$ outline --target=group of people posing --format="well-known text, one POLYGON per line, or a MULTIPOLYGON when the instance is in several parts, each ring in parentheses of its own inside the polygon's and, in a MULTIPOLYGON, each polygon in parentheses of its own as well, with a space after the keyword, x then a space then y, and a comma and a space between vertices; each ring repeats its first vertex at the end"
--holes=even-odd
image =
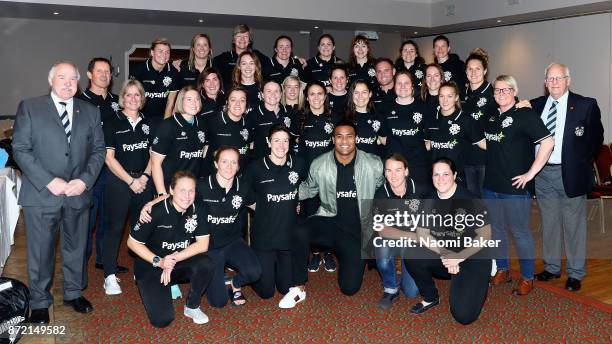
MULTIPOLYGON (((554 62, 546 68, 544 81, 550 95, 519 103, 517 81, 510 75, 498 75, 493 82, 487 81, 488 55, 478 48, 463 61, 450 52, 450 41, 443 35, 433 39, 435 62, 426 65, 414 40, 402 43, 397 60, 374 58, 367 37, 355 36, 346 62, 336 56, 334 38, 326 33, 319 38, 317 55, 307 60, 293 54, 291 37, 277 37, 272 58, 253 48, 250 29, 244 24, 234 27, 232 49, 213 58, 211 38, 204 34, 194 35, 188 60, 170 61, 171 43, 161 38, 151 44, 151 57, 132 70, 117 95, 110 93, 112 63, 104 58, 93 58, 88 67, 89 86, 73 100, 80 106, 90 103, 99 108, 106 151, 104 167, 96 182, 85 181, 86 190, 92 192, 94 206, 89 213, 90 235, 83 262, 92 254, 92 228, 96 227, 96 267, 104 269, 106 295, 122 293, 117 275, 129 269, 116 265, 126 219, 131 227, 127 244, 134 255, 134 273, 147 316, 154 327, 165 327, 174 320, 173 285, 190 282, 184 314, 198 324, 209 322, 199 305, 204 294, 212 307, 243 306, 247 301, 241 289, 248 285, 263 299, 283 294, 278 307, 290 309, 306 299, 307 274, 324 266, 327 271, 336 271, 340 292, 351 296, 360 290, 367 261, 367 251, 374 237, 449 240, 463 237, 493 239, 501 244, 491 249, 461 246, 451 250, 433 246, 400 250, 374 246, 375 265, 382 279, 383 293, 377 307, 388 309, 399 299, 400 289, 409 297, 423 296, 410 310, 419 315, 440 303, 433 277, 451 279, 450 306, 454 319, 466 325, 478 319, 490 285, 509 282, 509 232, 513 235, 520 259, 521 275, 512 293, 526 296, 533 288, 533 279, 547 280, 560 277, 560 235, 564 229, 568 268, 567 289, 577 290, 584 275, 586 228, 583 199, 589 188, 590 160, 604 136, 596 100, 569 92, 570 76, 568 67, 554 62), (489 213, 480 226, 421 228, 411 232, 388 226, 375 233, 367 230, 373 213, 397 211, 371 207, 373 199, 402 200, 414 212, 433 206, 437 213, 465 211, 467 199, 474 212, 489 213), (546 270, 535 274, 535 245, 529 226, 531 200, 536 193, 542 212, 546 270), (395 261, 402 257, 401 276, 397 277, 395 261), (573 214, 559 219, 559 206, 573 214), (492 256, 498 271, 491 277, 492 256)), ((66 61, 55 64, 50 73, 51 99, 59 98, 57 107, 62 125, 63 103, 75 96, 63 89, 79 78, 76 66, 66 61)), ((20 165, 32 162, 20 152, 32 148, 20 140, 20 112, 15 127, 15 159, 20 165)), ((60 189, 50 190, 56 196, 70 197, 60 189)), ((82 262, 83 279, 74 286, 88 285, 82 262)), ((89 305, 76 311, 92 311, 89 305)), ((39 271, 29 271, 31 280, 39 271)))

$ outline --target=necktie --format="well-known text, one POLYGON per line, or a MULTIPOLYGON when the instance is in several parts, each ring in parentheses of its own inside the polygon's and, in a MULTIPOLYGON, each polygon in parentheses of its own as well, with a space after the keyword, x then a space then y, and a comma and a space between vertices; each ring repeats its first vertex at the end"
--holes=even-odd
POLYGON ((557 115, 556 117, 557 112, 556 105, 559 103, 555 99, 552 103, 551 107, 550 107, 547 119, 546 124, 547 129, 549 130, 552 136, 555 136, 556 121, 557 115))
POLYGON ((69 143, 70 143, 71 129, 71 125, 68 114, 66 102, 59 102, 59 104, 63 106, 64 111, 63 112, 60 116, 61 121, 67 137, 69 143))

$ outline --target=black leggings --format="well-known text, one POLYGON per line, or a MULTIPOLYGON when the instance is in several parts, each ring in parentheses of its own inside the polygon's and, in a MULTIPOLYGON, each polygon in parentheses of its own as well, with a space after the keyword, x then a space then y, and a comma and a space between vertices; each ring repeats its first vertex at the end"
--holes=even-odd
POLYGON ((137 274, 140 276, 147 276, 137 280, 137 284, 144 307, 151 324, 156 327, 167 327, 174 319, 174 310, 172 302, 171 285, 187 281, 190 281, 190 287, 186 301, 186 306, 190 308, 198 308, 200 304, 202 295, 206 289, 211 279, 214 267, 212 259, 207 254, 203 253, 194 256, 184 261, 178 262, 172 271, 170 284, 164 286, 160 281, 162 270, 156 267, 154 271, 137 274))
POLYGON ((332 249, 335 253, 338 260, 338 281, 341 292, 349 296, 358 292, 362 284, 365 265, 366 261, 361 258, 361 243, 359 237, 353 234, 348 233, 339 226, 334 218, 318 216, 312 216, 304 223, 295 229, 293 241, 293 259, 294 265, 293 269, 294 285, 303 285, 307 282, 308 278, 307 266, 310 246, 321 247, 332 249))
POLYGON ((207 298, 210 305, 214 307, 221 308, 227 304, 229 296, 228 293, 228 288, 225 284, 224 276, 225 266, 228 266, 237 272, 232 279, 233 287, 240 288, 245 285, 256 281, 260 278, 262 270, 256 255, 253 251, 245 242, 241 237, 233 242, 225 246, 218 248, 209 250, 208 254, 214 262, 214 272, 207 293, 207 298))
POLYGON ((123 234, 126 216, 130 213, 129 224, 130 228, 135 224, 145 203, 152 199, 151 192, 152 188, 151 183, 147 183, 147 187, 142 193, 136 194, 130 189, 128 185, 113 174, 109 173, 105 190, 104 211, 106 226, 105 235, 103 241, 103 252, 104 276, 106 277, 116 273, 117 259, 119 249, 123 234))
POLYGON ((254 291, 263 299, 268 299, 273 297, 276 289, 282 294, 286 294, 292 285, 293 278, 292 271, 292 255, 290 250, 261 250, 253 249, 257 257, 261 266, 261 276, 258 281, 253 284, 254 291))
MULTIPOLYGON (((426 248, 413 248, 415 258, 403 260, 407 270, 414 279, 421 295, 426 302, 431 302, 438 299, 438 291, 435 285, 434 278, 445 279, 451 279, 449 301, 451 314, 456 321, 465 325, 472 323, 478 319, 487 296, 489 279, 491 270, 491 259, 484 259, 471 258, 459 263, 460 270, 458 274, 449 274, 447 268, 443 266, 441 258, 423 259, 434 254, 426 248)), ((413 255, 408 253, 409 257, 413 255)))

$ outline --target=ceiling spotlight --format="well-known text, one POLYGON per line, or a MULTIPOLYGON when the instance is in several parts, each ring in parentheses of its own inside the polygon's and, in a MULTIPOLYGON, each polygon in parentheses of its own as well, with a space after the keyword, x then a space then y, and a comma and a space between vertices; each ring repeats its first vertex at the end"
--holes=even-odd
POLYGON ((319 29, 319 26, 314 26, 314 29, 319 29))
POLYGON ((55 15, 59 15, 60 13, 56 11, 55 11, 51 14, 55 15))
POLYGON ((205 20, 201 18, 199 19, 198 20, 199 23, 203 23, 204 21, 205 20))
POLYGON ((503 21, 500 19, 499 19, 495 22, 500 23, 503 21))
POLYGON ((418 34, 418 31, 415 31, 412 33, 417 34, 418 34))

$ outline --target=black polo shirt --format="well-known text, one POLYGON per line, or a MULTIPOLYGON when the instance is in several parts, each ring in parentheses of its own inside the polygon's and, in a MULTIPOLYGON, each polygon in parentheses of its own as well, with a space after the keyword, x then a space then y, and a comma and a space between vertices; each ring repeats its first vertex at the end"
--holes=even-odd
POLYGON ((349 81, 348 85, 352 84, 355 80, 363 80, 375 88, 377 87, 378 83, 376 77, 376 72, 372 63, 373 62, 369 61, 362 65, 357 64, 353 65, 349 65, 348 76, 348 81, 349 81))
POLYGON ((251 228, 252 247, 261 250, 289 250, 292 246, 292 233, 297 221, 298 188, 300 183, 305 177, 306 172, 302 160, 289 155, 285 164, 281 166, 275 165, 268 157, 260 158, 249 165, 245 177, 245 184, 249 185, 250 191, 253 195, 251 199, 257 204, 251 228))
POLYGON ((176 113, 160 123, 152 143, 151 151, 165 157, 162 163, 162 168, 164 175, 164 183, 168 186, 174 173, 179 170, 190 170, 196 177, 200 176, 201 165, 204 161, 203 148, 207 144, 206 135, 206 131, 203 124, 196 116, 193 124, 186 122, 182 115, 176 113))
POLYGON ((401 71, 406 70, 412 75, 414 95, 415 99, 420 97, 421 88, 425 82, 426 65, 415 62, 407 69, 405 65, 403 60, 401 58, 396 61, 395 68, 397 72, 401 71))
POLYGON ((208 148, 206 160, 209 167, 213 167, 213 155, 216 150, 223 145, 231 146, 239 150, 240 156, 240 166, 244 168, 248 160, 249 147, 252 140, 252 136, 244 116, 240 120, 236 121, 232 120, 226 113, 220 111, 208 116, 206 124, 206 133, 208 148))
POLYGON ((103 128, 106 147, 106 149, 112 149, 115 153, 114 157, 127 172, 141 173, 144 172, 149 161, 150 156, 149 149, 152 135, 149 123, 141 114, 141 119, 134 128, 125 114, 121 110, 112 119, 107 121, 103 128))
MULTIPOLYGON (((232 78, 234 69, 239 55, 234 50, 230 50, 222 53, 214 57, 212 61, 213 67, 218 70, 220 74, 222 79, 225 92, 226 92, 231 88, 233 84, 233 80, 232 78)), ((268 57, 259 51, 255 49, 253 51, 256 55, 260 61, 262 69, 263 71, 265 69, 268 62, 268 57)))
POLYGON ((337 170, 336 183, 336 192, 337 214, 335 218, 338 225, 345 231, 358 237, 361 235, 361 226, 357 190, 355 180, 355 157, 351 162, 346 165, 341 164, 334 155, 337 170))
POLYGON ((427 94, 424 103, 426 105, 431 116, 433 118, 435 114, 438 110, 440 105, 439 104, 439 99, 438 95, 435 95, 427 94))
MULTIPOLYGON (((483 131, 489 118, 493 115, 498 113, 496 104, 493 93, 493 86, 489 83, 485 81, 477 90, 472 90, 468 86, 462 107, 473 117, 476 123, 483 131)), ((486 162, 486 152, 476 146, 471 149, 466 160, 466 165, 473 166, 484 166, 486 162)))
MULTIPOLYGON (((180 64, 179 79, 180 77, 180 87, 191 86, 194 88, 197 88, 197 80, 201 72, 197 68, 189 69, 188 63, 188 59, 183 59, 180 64)), ((212 65, 210 59, 206 67, 211 67, 212 65)))
POLYGON ((267 110, 263 104, 258 106, 246 115, 247 125, 252 135, 252 140, 254 144, 253 153, 253 158, 260 158, 268 155, 270 151, 267 143, 267 139, 271 127, 276 124, 283 124, 289 128, 292 135, 297 137, 298 129, 297 131, 298 120, 295 115, 284 106, 280 104, 280 111, 276 114, 272 111, 267 110))
POLYGON ((329 105, 329 107, 333 115, 337 118, 341 118, 345 116, 347 109, 348 92, 343 95, 335 95, 331 93, 327 94, 329 105))
POLYGON ((303 71, 302 66, 300 62, 297 58, 290 57, 286 66, 284 66, 277 60, 275 56, 273 56, 268 59, 268 63, 266 63, 266 67, 263 72, 264 80, 273 80, 281 84, 282 84, 286 77, 293 76, 303 79, 303 71))
POLYGON ((368 112, 366 113, 356 113, 356 142, 357 148, 363 151, 380 156, 382 155, 382 150, 378 143, 378 133, 382 125, 380 116, 374 112, 368 112))
POLYGON ((249 112, 255 109, 263 103, 263 97, 259 85, 255 81, 255 83, 248 85, 241 84, 240 86, 245 89, 247 98, 246 112, 249 112))
POLYGON ((504 113, 490 117, 486 124, 484 135, 487 141, 485 182, 484 183, 485 188, 498 193, 524 195, 527 190, 533 191, 533 181, 529 183, 527 189, 519 189, 512 185, 512 178, 527 172, 535 160, 535 145, 545 138, 549 137, 550 133, 540 118, 539 114, 528 108, 518 109, 514 107, 504 113))
POLYGON ((151 122, 154 126, 164 118, 164 114, 169 93, 180 90, 180 77, 176 69, 169 62, 159 71, 155 70, 152 65, 151 60, 148 59, 140 65, 135 66, 134 70, 130 71, 130 78, 135 79, 141 82, 145 91, 146 100, 145 105, 141 111, 151 122))
POLYGON ((330 77, 331 68, 336 64, 340 64, 344 62, 333 54, 329 61, 325 61, 318 56, 313 57, 308 60, 305 68, 304 69, 304 81, 307 82, 318 81, 322 83, 326 86, 331 86, 330 77))
POLYGON ((465 95, 467 79, 465 64, 459 57, 457 54, 452 54, 452 53, 448 55, 448 59, 443 63, 438 62, 444 72, 443 77, 443 81, 454 81, 459 88, 460 92, 460 98, 463 98, 465 95))
POLYGON ((206 120, 209 115, 213 114, 222 110, 225 104, 226 100, 224 92, 222 91, 218 94, 215 100, 209 98, 205 95, 205 91, 202 89, 200 92, 200 96, 202 109, 199 115, 202 119, 206 120))
POLYGON ((448 116, 444 116, 438 111, 428 126, 426 133, 426 139, 430 140, 431 146, 430 150, 432 161, 438 158, 443 157, 450 158, 455 163, 459 175, 462 176, 467 154, 470 150, 472 145, 475 145, 484 139, 484 134, 475 123, 472 117, 461 110, 457 110, 452 114, 448 116))
MULTIPOLYGON (((377 189, 374 198, 375 199, 374 207, 376 214, 391 214, 393 215, 398 212, 407 211, 413 213, 419 213, 424 207, 426 200, 430 198, 433 190, 431 186, 414 181, 411 177, 406 177, 406 191, 404 195, 399 196, 394 193, 389 183, 387 182, 377 189)), ((406 230, 406 228, 399 227, 399 229, 406 230)))
POLYGON ((317 116, 309 112, 306 116, 300 135, 299 144, 299 153, 301 157, 305 159, 306 165, 308 168, 313 160, 322 154, 332 149, 332 138, 334 126, 331 118, 323 114, 317 116))
POLYGON ((120 110, 119 103, 118 105, 119 100, 118 96, 112 93, 108 92, 106 98, 103 97, 94 93, 89 89, 84 91, 77 94, 76 97, 77 98, 84 100, 95 106, 100 110, 102 126, 107 121, 112 119, 116 117, 116 112, 120 110))
POLYGON ((249 197, 247 188, 238 177, 234 178, 232 187, 227 191, 219 185, 215 174, 212 174, 207 177, 198 180, 196 195, 206 217, 204 220, 207 222, 211 236, 209 249, 216 249, 227 245, 243 237, 243 230, 246 219, 246 211, 245 206, 249 204, 249 197))
MULTIPOLYGON (((201 208, 195 205, 190 206, 184 213, 178 212, 172 203, 171 197, 154 205, 151 210, 151 214, 152 220, 148 223, 138 223, 130 230, 130 237, 134 240, 144 245, 152 252, 156 255, 162 258, 174 252, 181 251, 188 247, 196 238, 208 236, 210 231, 201 208)), ((136 279, 151 278, 149 277, 161 275, 161 269, 153 267, 151 262, 146 261, 136 255, 134 262, 134 267, 136 279)))
POLYGON ((428 110, 424 104, 415 99, 410 105, 401 105, 396 102, 390 107, 390 112, 382 116, 382 126, 379 135, 386 138, 386 155, 397 153, 402 155, 408 161, 409 167, 418 166, 425 166, 430 164, 430 159, 424 143, 425 137, 425 130, 429 115, 428 110))
POLYGON ((390 111, 389 109, 395 101, 397 97, 393 88, 390 89, 386 92, 379 88, 376 88, 373 93, 372 100, 377 113, 387 113, 390 111))

